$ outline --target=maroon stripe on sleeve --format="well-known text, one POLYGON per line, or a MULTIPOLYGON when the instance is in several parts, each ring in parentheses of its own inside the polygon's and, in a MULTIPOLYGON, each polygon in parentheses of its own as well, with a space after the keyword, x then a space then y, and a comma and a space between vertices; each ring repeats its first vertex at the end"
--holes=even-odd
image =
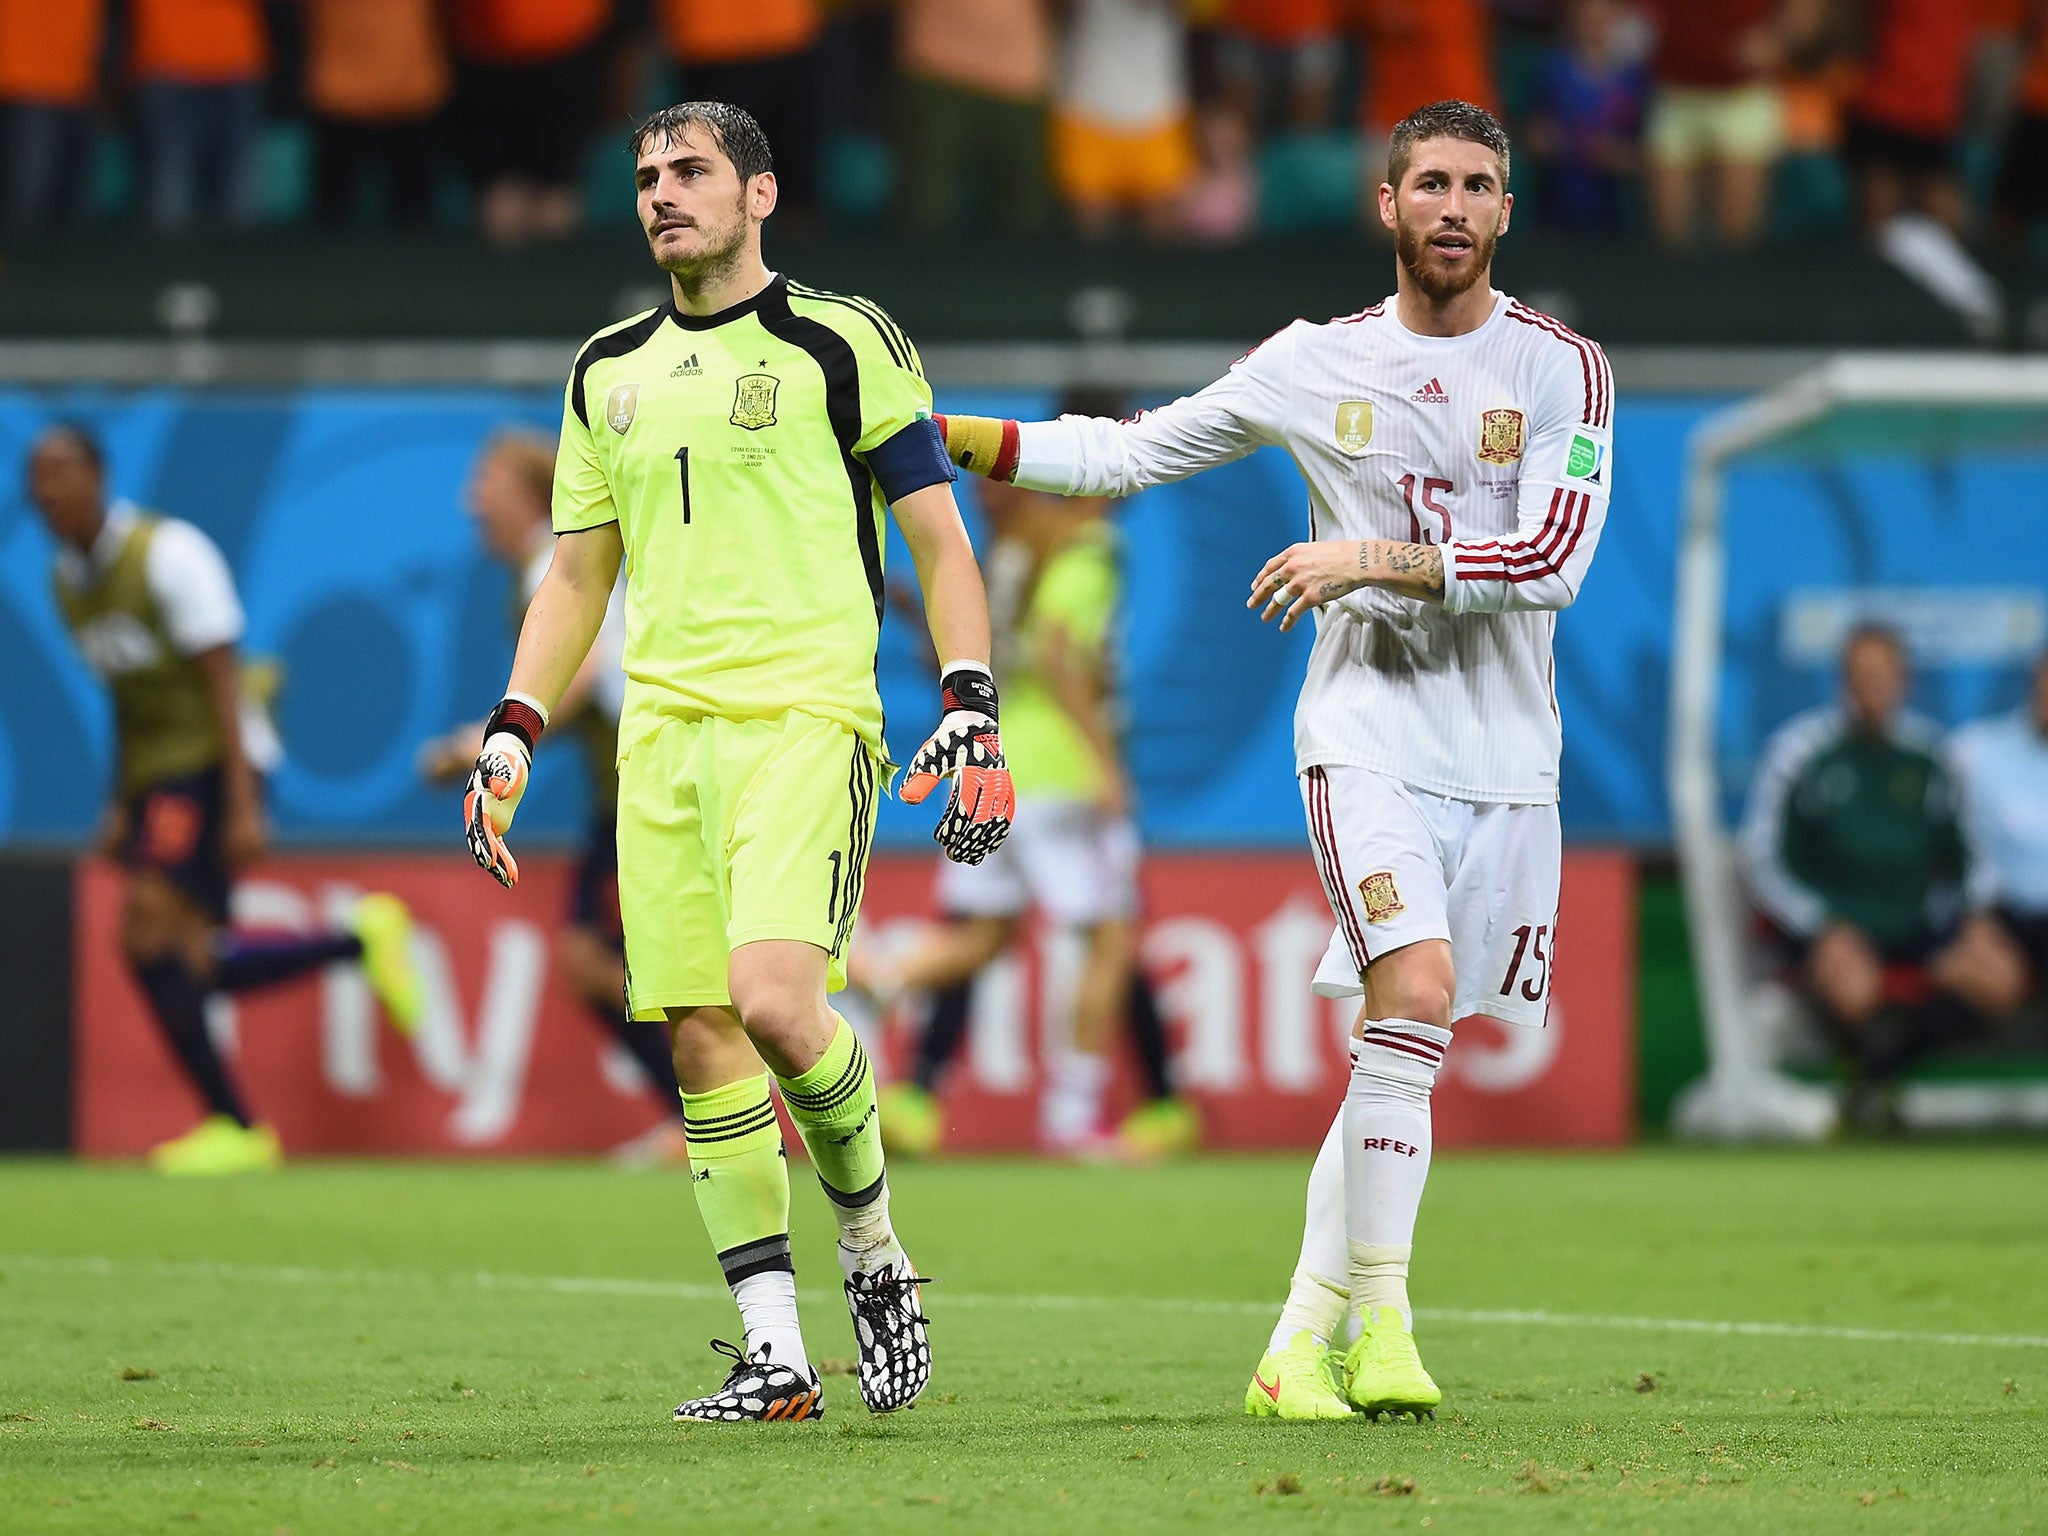
POLYGON ((1611 410, 1611 373, 1600 347, 1552 318, 1515 301, 1507 311, 1510 318, 1543 332, 1573 347, 1579 356, 1584 382, 1584 406, 1582 420, 1587 425, 1606 426, 1611 410))

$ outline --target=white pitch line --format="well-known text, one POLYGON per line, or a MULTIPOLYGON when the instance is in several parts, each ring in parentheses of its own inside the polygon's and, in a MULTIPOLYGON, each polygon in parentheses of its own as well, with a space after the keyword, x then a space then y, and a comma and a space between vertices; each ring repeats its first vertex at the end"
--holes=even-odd
MULTIPOLYGON (((97 1256, 0 1254, 0 1268, 111 1278, 130 1275, 272 1284, 431 1288, 452 1285, 547 1294, 650 1298, 697 1302, 724 1301, 729 1295, 725 1287, 690 1282, 479 1271, 447 1273, 249 1265, 203 1261, 136 1261, 97 1256)), ((2048 1335, 1939 1332, 1745 1320, 1719 1320, 1560 1313, 1542 1310, 1421 1308, 1417 1319, 1434 1323, 1657 1332, 1977 1347, 2048 1349, 2048 1335)), ((962 1292, 947 1288, 938 1295, 942 1306, 1028 1310, 1105 1310, 1132 1309, 1265 1317, 1274 1312, 1272 1303, 1185 1298, 1085 1296, 962 1292)), ((837 1292, 806 1288, 801 1294, 813 1303, 839 1299, 837 1292)))

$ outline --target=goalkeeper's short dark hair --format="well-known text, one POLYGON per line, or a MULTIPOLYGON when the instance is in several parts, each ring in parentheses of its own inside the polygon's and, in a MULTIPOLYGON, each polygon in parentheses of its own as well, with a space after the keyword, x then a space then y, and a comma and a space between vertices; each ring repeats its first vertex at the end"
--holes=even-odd
POLYGON ((1410 166, 1414 145, 1430 139, 1449 138, 1476 144, 1489 149, 1499 161, 1503 191, 1508 183, 1510 164, 1510 140, 1502 123, 1493 113, 1469 101, 1454 99, 1432 103, 1415 110, 1394 127, 1389 140, 1387 180, 1398 189, 1410 166))
POLYGON ((655 141, 679 139, 689 128, 702 126, 718 149, 732 162, 741 181, 773 170, 772 155, 766 133, 751 113, 732 103, 705 100, 685 102, 665 107, 649 115, 634 129, 629 148, 636 161, 655 141))

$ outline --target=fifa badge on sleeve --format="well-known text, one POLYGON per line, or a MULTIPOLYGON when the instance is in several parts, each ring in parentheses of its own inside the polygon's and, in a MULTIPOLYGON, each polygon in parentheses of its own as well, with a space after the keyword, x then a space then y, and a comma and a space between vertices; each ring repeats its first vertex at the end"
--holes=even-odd
POLYGON ((639 390, 637 382, 617 386, 609 394, 606 407, 606 419, 612 430, 619 435, 625 435, 636 416, 639 390))

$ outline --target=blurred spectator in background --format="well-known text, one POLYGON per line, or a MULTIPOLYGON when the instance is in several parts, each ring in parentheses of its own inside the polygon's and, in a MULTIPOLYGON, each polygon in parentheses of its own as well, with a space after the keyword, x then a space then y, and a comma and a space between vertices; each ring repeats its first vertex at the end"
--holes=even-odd
POLYGON ((83 209, 90 181, 90 161, 105 22, 104 0, 76 0, 60 5, 44 0, 0 0, 0 230, 14 234, 72 223, 83 209))
POLYGON ((1698 203, 1709 196, 1714 229, 1722 244, 1735 248, 1752 243, 1762 231, 1774 165, 1783 147, 1782 108, 1773 77, 1823 29, 1826 0, 1648 0, 1645 9, 1658 28, 1650 69, 1655 85, 1645 130, 1653 221, 1658 235, 1670 246, 1693 244, 1698 203))
POLYGON ((305 12, 305 97, 312 121, 314 149, 313 209, 320 223, 337 226, 359 218, 365 185, 381 178, 391 218, 399 225, 423 225, 430 217, 441 158, 441 111, 451 94, 452 72, 441 24, 439 0, 302 0, 305 12))
POLYGON ((1254 138, 1251 123, 1227 97, 1201 107, 1196 129, 1197 171, 1181 202, 1177 220, 1182 235, 1194 241, 1215 244, 1235 242, 1251 234, 1259 215, 1260 177, 1254 154, 1254 138))
POLYGON ((129 47, 150 221, 161 232, 182 232, 201 224, 247 225, 257 211, 256 144, 270 59, 269 43, 260 0, 128 0, 129 47))
POLYGON ((1163 238, 1176 233, 1178 202, 1196 172, 1186 68, 1187 39, 1179 0, 1074 0, 1061 50, 1052 142, 1055 178, 1073 221, 1081 235, 1097 239, 1111 231, 1121 216, 1133 215, 1146 233, 1163 238))
POLYGON ((2004 330, 2004 302, 1998 286, 1959 242, 1965 211, 1957 161, 1975 44, 1982 29, 1977 5, 1961 0, 1845 0, 1862 26, 1861 73, 1848 110, 1843 150, 1854 184, 1859 221, 1884 256, 1966 320, 1980 339, 1992 340, 2004 330))
POLYGON ((898 29, 901 193, 907 222, 916 232, 958 230, 971 218, 1004 234, 1027 235, 1043 231, 1049 212, 1046 106, 1055 41, 1046 0, 903 0, 898 29))
POLYGON ((1270 125, 1298 132, 1313 132, 1329 126, 1342 64, 1340 0, 1224 0, 1218 19, 1216 65, 1224 100, 1254 134, 1270 125))
POLYGON ((457 130, 465 166, 477 192, 477 219, 485 237, 504 245, 559 238, 573 231, 582 219, 581 173, 584 154, 595 125, 603 81, 602 47, 612 15, 611 0, 451 0, 457 75, 457 130))
POLYGON ((1953 779, 1944 764, 1938 729, 1902 711, 1910 680, 1904 645, 1891 629, 1867 623, 1850 632, 1842 652, 1843 702, 1793 718, 1768 742, 1742 828, 1741 849, 1752 895, 1779 934, 1821 1023, 1852 1064, 1857 1118, 1882 1110, 1882 1086, 1919 1055, 1974 1035, 1984 1020, 2017 1006, 2019 970, 2009 937, 1977 907, 1988 889, 1982 871, 1971 868, 1953 779))
POLYGON ((792 219, 809 219, 817 205, 821 126, 820 121, 819 42, 824 23, 817 0, 659 0, 659 16, 668 53, 681 69, 683 94, 687 99, 724 101, 746 108, 762 126, 774 148, 778 219, 786 228, 792 219))
POLYGON ((1644 60, 1647 40, 1639 15, 1620 0, 1567 0, 1560 19, 1559 35, 1541 58, 1524 137, 1541 169, 1538 185, 1539 214, 1544 225, 1602 231, 1618 230, 1623 225, 1625 188, 1640 168, 1639 143, 1649 80, 1644 60))
POLYGON ((1484 0, 1358 0, 1365 48, 1361 108, 1367 144, 1361 214, 1376 233, 1381 229, 1376 192, 1384 177, 1386 141, 1394 126, 1422 105, 1454 98, 1494 110, 1498 109, 1492 71, 1490 26, 1484 0))
POLYGON ((1985 884, 1993 895, 1992 917, 2004 930, 2027 974, 2013 988, 2040 1000, 2048 991, 2048 652, 2035 662, 2028 699, 2013 712, 1964 727, 1953 739, 1951 754, 1961 781, 1964 818, 1973 851, 1986 865, 1985 884))
POLYGON ((1859 215, 1866 229, 1877 230, 1901 213, 1916 212, 1932 218, 1953 232, 1962 229, 1963 209, 1955 157, 1964 114, 1972 47, 1979 29, 1976 6, 1965 0, 1846 0, 1862 34, 1861 71, 1849 106, 1843 150, 1856 186, 1859 215))
POLYGON ((2017 86, 2014 113, 2003 143, 1993 205, 2004 233, 2017 237, 2048 214, 2048 0, 2028 0, 2024 29, 2024 60, 2017 86))

